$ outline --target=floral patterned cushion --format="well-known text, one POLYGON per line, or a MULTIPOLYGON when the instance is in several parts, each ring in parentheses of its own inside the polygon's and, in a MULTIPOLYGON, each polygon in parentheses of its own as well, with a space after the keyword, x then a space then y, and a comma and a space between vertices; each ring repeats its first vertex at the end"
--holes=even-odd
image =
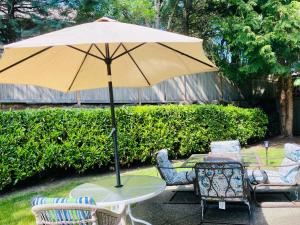
POLYGON ((243 183, 242 167, 238 164, 226 164, 225 167, 221 164, 211 164, 211 169, 207 168, 201 168, 201 165, 198 166, 197 172, 200 191, 202 197, 209 198, 213 197, 220 198, 240 197, 242 198, 244 194, 243 189, 244 186, 243 183))
POLYGON ((196 176, 195 171, 193 170, 189 170, 191 171, 183 171, 179 172, 173 177, 172 182, 173 183, 179 184, 183 184, 192 183, 196 176))
POLYGON ((187 184, 192 183, 195 178, 195 173, 193 170, 189 171, 185 171, 177 172, 168 158, 168 151, 165 149, 161 149, 157 154, 157 166, 159 167, 164 179, 165 179, 166 183, 170 185, 175 184, 187 184))
POLYGON ((240 142, 237 140, 231 140, 227 141, 219 141, 211 142, 210 148, 212 153, 218 153, 231 152, 235 152, 239 153, 241 149, 240 142))
POLYGON ((284 158, 281 164, 282 167, 279 168, 279 172, 281 176, 281 178, 284 182, 289 183, 296 183, 297 175, 298 175, 299 167, 299 166, 294 164, 298 163, 294 161, 289 159, 290 158, 284 158), (289 166, 290 165, 292 166, 289 166))
POLYGON ((280 183, 284 184, 286 182, 281 179, 281 175, 279 172, 270 170, 262 170, 266 173, 267 177, 267 181, 265 182, 262 181, 265 180, 264 175, 264 173, 261 173, 260 170, 247 170, 247 172, 250 183, 255 184, 256 182, 254 181, 257 181, 263 183, 280 183))
POLYGON ((300 161, 300 146, 296 144, 286 143, 284 146, 285 153, 285 157, 295 162, 296 162, 300 161))
POLYGON ((168 157, 168 151, 165 149, 161 149, 157 154, 157 163, 158 167, 160 167, 161 172, 163 175, 165 180, 168 184, 172 184, 173 180, 177 173, 172 164, 169 160, 168 157))

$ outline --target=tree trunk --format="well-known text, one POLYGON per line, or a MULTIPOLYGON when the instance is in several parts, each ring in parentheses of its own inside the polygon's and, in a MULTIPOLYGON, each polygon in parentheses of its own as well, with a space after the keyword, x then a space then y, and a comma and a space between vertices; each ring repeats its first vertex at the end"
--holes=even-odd
POLYGON ((287 101, 287 110, 286 127, 286 134, 288 137, 292 137, 293 135, 293 105, 294 107, 293 100, 293 86, 292 77, 290 76, 288 76, 287 81, 287 87, 286 91, 287 101))
POLYGON ((190 15, 192 7, 192 0, 184 0, 183 18, 183 33, 187 35, 189 34, 189 27, 190 23, 189 18, 190 20, 190 15))
POLYGON ((279 80, 279 84, 280 96, 279 95, 280 101, 280 114, 281 130, 281 134, 285 136, 289 137, 293 136, 293 89, 292 78, 290 75, 285 77, 281 77, 279 80))
POLYGON ((13 42, 17 40, 17 34, 14 26, 13 23, 15 19, 15 4, 16 4, 15 0, 10 0, 12 1, 7 1, 6 5, 7 9, 6 20, 6 26, 7 26, 5 35, 6 37, 6 42, 8 43, 13 42))
POLYGON ((155 18, 155 28, 158 29, 160 28, 160 24, 161 10, 162 0, 155 0, 155 15, 156 13, 155 18))
POLYGON ((179 0, 176 0, 172 11, 168 19, 167 28, 167 30, 170 30, 171 29, 171 25, 174 15, 176 11, 177 6, 179 2, 179 0))

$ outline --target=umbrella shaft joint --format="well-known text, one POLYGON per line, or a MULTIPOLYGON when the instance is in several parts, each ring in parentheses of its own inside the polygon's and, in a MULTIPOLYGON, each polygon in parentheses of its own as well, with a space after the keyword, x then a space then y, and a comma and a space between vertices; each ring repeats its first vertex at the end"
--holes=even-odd
POLYGON ((112 58, 108 57, 107 56, 104 60, 106 61, 104 62, 108 65, 111 65, 112 61, 112 58))

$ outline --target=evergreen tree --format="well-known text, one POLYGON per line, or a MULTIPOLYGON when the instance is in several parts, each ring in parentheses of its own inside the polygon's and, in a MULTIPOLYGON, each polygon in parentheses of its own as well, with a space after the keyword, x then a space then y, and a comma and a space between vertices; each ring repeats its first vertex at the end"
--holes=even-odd
POLYGON ((72 17, 74 17, 75 13, 70 6, 73 2, 72 1, 50 0, 35 0, 31 1, 25 0, 2 0, 0 3, 0 42, 5 43, 3 44, 13 42, 20 39, 24 36, 26 37, 35 35, 53 30, 62 28, 72 22, 72 17))
POLYGON ((217 15, 210 25, 215 29, 216 36, 214 37, 216 49, 215 58, 223 73, 236 82, 240 83, 247 82, 251 79, 259 77, 265 78, 271 75, 278 80, 278 94, 280 105, 281 131, 283 135, 292 136, 293 118, 293 95, 292 74, 297 67, 294 66, 298 60, 300 49, 300 1, 278 0, 211 0, 209 3, 211 8, 217 12, 217 15))

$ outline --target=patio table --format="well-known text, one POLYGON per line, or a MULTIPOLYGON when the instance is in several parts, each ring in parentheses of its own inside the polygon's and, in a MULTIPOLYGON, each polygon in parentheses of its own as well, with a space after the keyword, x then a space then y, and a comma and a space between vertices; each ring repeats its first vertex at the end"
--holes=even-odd
POLYGON ((160 178, 151 176, 127 176, 122 176, 122 180, 123 186, 118 188, 115 187, 115 177, 104 177, 100 180, 92 183, 86 183, 78 186, 73 189, 70 193, 70 197, 76 198, 82 196, 88 196, 93 197, 96 202, 96 205, 100 207, 117 206, 115 205, 123 204, 127 205, 127 212, 133 224, 136 222, 148 225, 152 225, 150 223, 136 218, 132 214, 130 205, 142 201, 149 199, 158 195, 164 191, 166 187, 165 181, 160 178))
MULTIPOLYGON (((260 159, 258 155, 254 152, 250 152, 252 153, 239 153, 239 155, 241 159, 241 161, 245 167, 256 167, 260 168, 262 164, 260 159)), ((206 161, 207 157, 212 157, 215 155, 213 154, 192 154, 187 160, 183 162, 182 167, 188 167, 193 168, 195 165, 197 163, 206 161)), ((226 153, 222 156, 225 158, 226 158, 226 153)), ((221 161, 222 157, 220 157, 220 159, 221 161)), ((220 156, 219 154, 218 158, 220 156)))

